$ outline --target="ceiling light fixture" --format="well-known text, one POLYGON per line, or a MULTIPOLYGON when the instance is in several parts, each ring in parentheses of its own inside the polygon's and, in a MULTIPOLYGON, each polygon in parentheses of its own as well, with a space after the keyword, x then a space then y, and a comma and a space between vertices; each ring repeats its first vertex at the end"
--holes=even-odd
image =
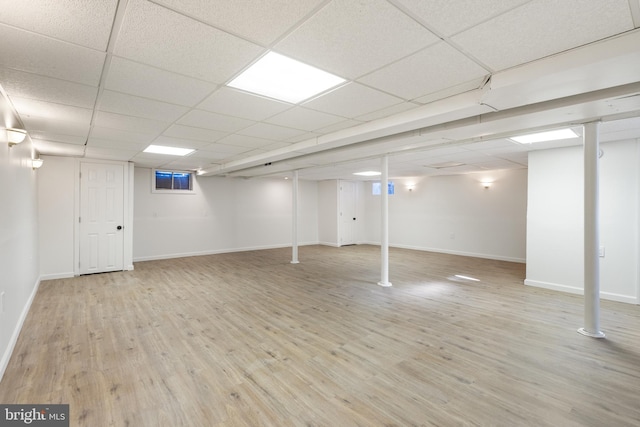
POLYGON ((195 151, 194 149, 186 148, 175 147, 154 145, 149 145, 143 152, 147 153, 160 154, 179 156, 185 156, 195 151))
POLYGON ((353 175, 364 176, 377 176, 381 175, 381 172, 373 171, 362 171, 364 172, 359 172, 353 173, 353 175))
POLYGON ((25 130, 12 128, 7 128, 6 131, 7 139, 10 147, 19 143, 23 142, 26 137, 27 133, 25 130))
POLYGON ((339 77, 298 61, 273 52, 269 52, 230 82, 228 86, 245 91, 295 104, 301 102, 338 85, 346 81, 339 77))
POLYGON ((573 130, 569 128, 555 130, 512 137, 510 139, 516 142, 523 144, 529 144, 533 143, 551 141, 575 138, 579 137, 573 130))
POLYGON ((37 159, 32 159, 32 169, 35 169, 33 170, 40 168, 43 164, 43 159, 39 158, 35 158, 37 159))

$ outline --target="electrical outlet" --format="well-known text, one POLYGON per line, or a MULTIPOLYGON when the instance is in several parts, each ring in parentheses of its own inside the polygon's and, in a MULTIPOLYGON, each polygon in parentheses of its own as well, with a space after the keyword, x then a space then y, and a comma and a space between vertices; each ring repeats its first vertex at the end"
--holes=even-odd
POLYGON ((605 248, 604 246, 600 246, 599 249, 599 257, 603 257, 604 259, 605 255, 605 248))

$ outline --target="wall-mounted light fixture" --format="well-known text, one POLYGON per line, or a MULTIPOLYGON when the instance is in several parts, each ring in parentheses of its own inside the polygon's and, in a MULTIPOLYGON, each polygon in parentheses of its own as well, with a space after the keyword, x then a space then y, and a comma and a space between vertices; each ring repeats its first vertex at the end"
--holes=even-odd
POLYGON ((39 157, 35 159, 32 159, 32 167, 34 170, 40 168, 43 164, 43 159, 40 159, 39 157))
POLYGON ((484 189, 488 189, 492 186, 493 182, 489 181, 484 181, 480 183, 482 185, 484 189))
POLYGON ((415 188, 415 183, 411 182, 410 182, 406 184, 406 187, 409 192, 412 192, 415 188))
POLYGON ((13 147, 12 146, 20 143, 23 142, 26 137, 27 133, 25 130, 12 128, 7 128, 6 130, 7 140, 9 144, 9 147, 13 147))

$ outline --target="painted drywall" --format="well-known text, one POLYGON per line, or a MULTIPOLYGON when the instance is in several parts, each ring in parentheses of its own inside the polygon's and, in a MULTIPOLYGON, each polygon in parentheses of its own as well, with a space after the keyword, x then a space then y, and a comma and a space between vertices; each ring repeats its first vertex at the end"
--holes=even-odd
POLYGON ((338 180, 327 180, 318 182, 318 230, 319 242, 324 245, 334 246, 338 246, 338 180))
POLYGON ((38 216, 40 233, 39 240, 39 248, 41 256, 40 269, 44 279, 51 279, 65 277, 72 277, 74 273, 74 228, 75 224, 74 191, 78 170, 77 166, 78 160, 74 158, 51 156, 42 156, 45 164, 39 169, 38 190, 39 209, 38 216))
MULTIPOLYGON (((214 177, 196 177, 193 194, 160 194, 151 192, 152 169, 135 168, 134 193, 134 261, 266 248, 290 246, 292 233, 292 182, 280 179, 247 179, 214 177)), ((300 245, 318 243, 318 187, 316 182, 300 180, 298 203, 298 241, 300 245)))
POLYGON ((33 147, 28 139, 20 144, 10 148, 4 140, 0 140, 0 179, 2 183, 0 189, 0 255, 0 380, 7 365, 25 317, 39 283, 38 234, 38 225, 37 176, 39 172, 32 169, 31 161, 33 147))
MULTIPOLYGON (((583 196, 583 155, 582 146, 530 152, 529 157, 529 182, 527 234, 527 270, 525 284, 566 291, 582 294, 584 289, 583 232, 584 219, 583 196)), ((604 142, 601 146, 604 153, 600 161, 600 244, 604 249, 604 257, 600 259, 600 283, 601 297, 625 302, 638 303, 638 255, 639 189, 638 184, 639 145, 637 141, 604 142)))
MULTIPOLYGON (((390 246, 520 262, 525 262, 526 235, 527 171, 523 169, 492 171, 488 173, 400 179, 393 179, 396 194, 389 196, 389 242, 390 246), (491 187, 487 190, 481 184, 485 181, 492 181, 491 187)), ((371 243, 380 244, 380 196, 372 195, 371 182, 367 182, 363 197, 365 206, 366 238, 371 243)))

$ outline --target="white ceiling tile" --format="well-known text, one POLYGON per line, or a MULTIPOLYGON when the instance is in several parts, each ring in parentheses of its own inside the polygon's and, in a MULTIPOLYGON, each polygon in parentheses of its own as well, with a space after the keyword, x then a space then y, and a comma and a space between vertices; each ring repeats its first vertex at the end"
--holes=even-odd
POLYGON ((113 57, 109 69, 105 84, 105 88, 115 91, 175 104, 193 107, 197 104, 217 87, 216 84, 188 77, 117 57, 113 57))
POLYGON ((360 116, 402 103, 402 99, 387 94, 355 82, 351 82, 317 98, 303 104, 306 107, 325 112, 339 115, 348 118, 354 118, 360 116))
POLYGON ((356 117, 357 120, 366 122, 388 117, 420 106, 411 102, 402 102, 404 103, 397 104, 371 113, 356 117))
POLYGON ((323 128, 317 129, 316 132, 320 134, 328 134, 359 125, 361 125, 363 122, 355 120, 349 120, 344 120, 333 125, 328 126, 323 128))
POLYGON ((93 86, 97 86, 99 82, 105 57, 105 53, 63 42, 0 24, 0 67, 4 67, 66 80, 93 86))
POLYGON ((278 114, 265 121, 268 123, 298 129, 309 131, 313 131, 317 129, 335 124, 344 121, 344 118, 334 115, 312 110, 302 107, 295 107, 284 112, 278 114))
POLYGON ((86 147, 82 144, 79 145, 75 144, 70 144, 62 142, 54 142, 47 140, 32 139, 35 149, 42 155, 76 156, 82 156, 86 147))
POLYGON ((243 135, 237 134, 233 134, 225 137, 216 142, 228 145, 233 145, 242 147, 253 148, 262 148, 273 144, 275 142, 272 140, 259 138, 243 135))
POLYGON ((93 108, 95 103, 98 89, 92 86, 80 84, 30 73, 4 68, 0 68, 0 81, 7 94, 11 97, 18 97, 58 103, 74 106, 88 108, 93 108))
POLYGON ((640 117, 631 117, 631 118, 609 121, 602 122, 599 127, 599 131, 600 135, 604 135, 617 132, 636 129, 640 128, 640 117))
POLYGON ((227 116, 211 112, 200 110, 193 110, 176 122, 179 124, 230 133, 250 126, 256 122, 236 117, 227 116))
POLYGON ((194 171, 205 167, 211 164, 211 160, 210 159, 194 157, 195 156, 191 155, 186 157, 182 157, 176 160, 167 163, 163 165, 164 168, 176 170, 190 170, 194 171))
POLYGON ((87 140, 86 136, 81 136, 60 134, 44 131, 40 131, 30 130, 29 133, 30 136, 33 141, 38 140, 42 142, 46 141, 63 143, 66 144, 83 145, 87 140))
POLYGON ((495 70, 502 70, 608 37, 634 28, 629 9, 628 0, 610 0, 606 1, 576 0, 561 2, 554 0, 534 0, 455 36, 451 39, 466 51, 495 70))
POLYGON ((135 162, 136 166, 141 167, 149 167, 153 168, 157 167, 159 168, 168 163, 172 161, 176 160, 176 156, 151 153, 140 152, 130 159, 130 160, 135 162))
POLYGON ((199 159, 203 164, 203 166, 219 160, 224 158, 228 155, 225 153, 215 153, 210 151, 198 150, 188 156, 189 159, 199 159))
POLYGON ((114 150, 122 150, 135 153, 139 152, 145 149, 149 144, 144 142, 136 141, 135 142, 129 141, 122 141, 110 139, 106 139, 98 138, 90 136, 86 146, 96 148, 94 147, 106 148, 114 150))
POLYGON ((464 149, 477 151, 479 150, 483 151, 489 149, 493 149, 497 151, 502 150, 512 150, 510 149, 519 150, 524 150, 523 146, 522 144, 518 144, 506 138, 496 139, 484 141, 473 142, 463 145, 464 149))
POLYGON ((99 100, 98 110, 145 118, 159 121, 172 122, 187 112, 189 108, 159 101, 134 96, 106 90, 104 90, 99 100))
POLYGON ((444 36, 450 36, 502 13, 531 0, 458 0, 454 1, 448 0, 394 0, 404 6, 408 12, 415 16, 430 28, 444 36))
POLYGON ((43 132, 47 133, 81 137, 86 140, 89 132, 90 126, 88 122, 86 123, 62 121, 63 120, 54 121, 38 117, 22 117, 22 121, 24 122, 26 129, 30 132, 43 132))
POLYGON ((92 109, 85 108, 66 105, 43 101, 36 100, 17 97, 11 97, 11 100, 16 110, 21 117, 37 117, 49 120, 55 121, 59 120, 71 122, 76 122, 90 124, 92 113, 92 109))
POLYGON ((421 104, 426 104, 466 92, 480 88, 486 83, 488 76, 481 76, 463 83, 451 86, 414 99, 413 102, 421 104))
POLYGON ((437 37, 412 19, 384 0, 357 1, 351 0, 335 0, 330 2, 321 10, 274 47, 276 51, 338 75, 344 78, 356 78, 401 58, 437 41, 437 37))
POLYGON ((361 79, 364 83, 409 100, 473 80, 481 78, 489 72, 443 41, 439 43, 377 71, 361 79))
POLYGON ((117 55, 181 74, 216 83, 224 83, 265 50, 256 45, 150 2, 139 0, 131 0, 128 4, 125 16, 115 49, 117 55))
POLYGON ((94 125, 97 126, 122 130, 136 133, 158 135, 168 126, 168 123, 166 122, 119 114, 102 111, 97 111, 94 117, 94 125))
MULTIPOLYGON (((285 142, 292 144, 295 143, 309 140, 313 140, 317 139, 317 137, 321 136, 321 132, 307 132, 302 134, 301 134, 291 138, 288 138, 285 142)), ((333 125, 337 127, 340 123, 337 125, 333 125)))
POLYGON ((468 151, 465 153, 459 153, 448 155, 440 156, 436 162, 436 163, 441 162, 451 161, 456 162, 461 162, 467 164, 475 164, 485 162, 491 158, 481 152, 468 151))
POLYGON ((3 1, 1 5, 0 22, 41 34, 73 43, 98 50, 106 51, 118 0, 103 0, 95 2, 89 2, 73 0, 32 0, 28 2, 22 1, 3 1))
POLYGON ((162 135, 186 139, 192 139, 210 142, 215 142, 229 133, 226 132, 219 131, 195 127, 174 124, 165 131, 162 135))
POLYGON ((239 146, 229 145, 218 143, 212 143, 214 144, 209 144, 199 149, 199 150, 219 154, 229 155, 234 154, 243 153, 251 150, 250 148, 246 147, 239 146))
POLYGON ((252 149, 252 150, 242 153, 243 154, 232 155, 223 158, 225 162, 229 162, 237 160, 241 160, 245 158, 266 153, 267 151, 268 150, 260 149, 252 149))
POLYGON ((493 158, 488 161, 476 163, 475 165, 488 170, 514 169, 520 169, 524 167, 520 164, 516 163, 503 159, 499 159, 493 158))
POLYGON ((129 143, 137 143, 148 144, 156 138, 157 134, 148 134, 129 131, 131 130, 125 130, 110 128, 99 126, 95 126, 91 128, 90 139, 94 138, 129 143))
POLYGON ((295 137, 304 133, 304 131, 265 123, 258 123, 237 133, 245 135, 274 140, 284 140, 295 137))
POLYGON ((251 120, 261 121, 285 110, 292 108, 291 104, 286 103, 254 95, 227 87, 222 87, 197 106, 200 109, 223 114, 235 116, 251 120))
POLYGON ((86 147, 85 156, 88 158, 93 158, 110 160, 119 161, 128 161, 134 157, 138 152, 137 150, 128 150, 120 148, 111 148, 107 147, 93 146, 90 145, 86 147))
POLYGON ((267 46, 325 0, 323 0, 263 0, 242 1, 232 0, 220 0, 213 2, 206 0, 156 0, 157 2, 194 18, 210 24, 215 27, 244 37, 267 46), (251 16, 259 17, 261 19, 247 19, 251 16))

